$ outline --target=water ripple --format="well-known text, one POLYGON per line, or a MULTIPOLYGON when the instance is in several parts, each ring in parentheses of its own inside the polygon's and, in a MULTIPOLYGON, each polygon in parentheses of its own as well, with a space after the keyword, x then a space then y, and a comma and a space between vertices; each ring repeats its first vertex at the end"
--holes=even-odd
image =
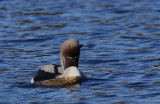
POLYGON ((0 3, 0 72, 0 86, 1 92, 0 99, 0 103, 45 103, 50 104, 54 103, 79 104, 83 103, 86 104, 95 104, 99 103, 104 104, 108 103, 109 104, 132 104, 136 103, 141 104, 159 104, 160 93, 160 71, 159 73, 160 65, 159 58, 160 50, 160 40, 159 35, 160 19, 159 15, 160 9, 160 4, 159 0, 132 0, 118 1, 112 0, 108 1, 104 0, 99 1, 93 0, 69 0, 71 1, 63 0, 37 0, 36 1, 30 0, 1 0, 0 3), (83 82, 82 82, 80 86, 70 88, 66 86, 60 87, 41 87, 30 85, 30 80, 42 65, 53 63, 60 64, 59 55, 61 45, 67 38, 77 38, 83 45, 80 58, 79 68, 89 79, 83 82))

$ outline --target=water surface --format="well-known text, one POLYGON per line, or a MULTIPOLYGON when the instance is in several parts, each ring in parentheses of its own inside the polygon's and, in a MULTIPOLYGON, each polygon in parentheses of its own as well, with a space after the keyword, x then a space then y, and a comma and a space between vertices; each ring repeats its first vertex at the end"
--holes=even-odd
POLYGON ((97 103, 104 104, 159 104, 160 102, 160 30, 160 0, 118 0, 120 1, 112 0, 65 0, 2 0, 0 2, 0 81, 0 103, 7 104, 11 103, 46 104, 99 104, 97 103), (79 67, 80 70, 86 74, 90 79, 82 83, 80 87, 71 88, 51 87, 30 87, 26 85, 30 83, 30 80, 41 66, 45 64, 60 64, 59 57, 59 53, 61 45, 65 40, 71 38, 77 38, 84 46, 81 51, 79 67))

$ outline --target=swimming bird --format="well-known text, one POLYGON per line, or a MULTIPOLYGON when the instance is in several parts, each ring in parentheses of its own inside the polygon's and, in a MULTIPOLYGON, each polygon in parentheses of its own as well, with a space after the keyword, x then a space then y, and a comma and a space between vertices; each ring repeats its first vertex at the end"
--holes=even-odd
POLYGON ((49 86, 60 85, 66 84, 73 83, 83 78, 84 76, 84 74, 83 73, 79 71, 78 66, 80 54, 80 49, 83 45, 84 44, 79 44, 79 42, 78 40, 73 38, 74 39, 69 39, 64 42, 61 47, 60 54, 60 59, 61 65, 58 65, 50 64, 42 66, 35 76, 35 77, 31 79, 31 83, 35 83, 36 84, 49 86))

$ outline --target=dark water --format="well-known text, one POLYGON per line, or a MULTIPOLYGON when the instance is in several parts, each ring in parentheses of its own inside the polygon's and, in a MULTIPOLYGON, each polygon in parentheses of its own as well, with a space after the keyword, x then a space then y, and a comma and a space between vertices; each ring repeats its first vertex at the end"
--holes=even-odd
POLYGON ((160 0, 0 0, 0 93, 0 104, 20 104, 24 103, 29 104, 90 104, 160 104, 160 0), (60 64, 59 59, 59 51, 62 43, 69 38, 77 38, 80 42, 84 44, 81 53, 79 69, 85 73, 91 79, 84 82, 77 88, 63 88, 41 87, 28 87, 23 85, 27 85, 36 72, 42 65, 51 63, 60 64))

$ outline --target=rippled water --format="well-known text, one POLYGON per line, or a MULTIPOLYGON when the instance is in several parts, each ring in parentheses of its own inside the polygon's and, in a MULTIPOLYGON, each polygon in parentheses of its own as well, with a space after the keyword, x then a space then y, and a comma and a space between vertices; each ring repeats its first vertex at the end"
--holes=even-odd
POLYGON ((49 104, 57 103, 61 104, 65 103, 82 104, 136 104, 160 104, 160 24, 160 0, 100 0, 1 0, 0 3, 0 82, 0 103, 6 104, 10 103, 49 104), (61 45, 67 38, 77 38, 84 46, 81 51, 79 69, 85 73, 85 75, 89 77, 89 80, 82 82, 80 87, 72 88, 35 87, 28 87, 24 85, 29 84, 30 80, 35 74, 36 72, 42 65, 51 63, 60 64, 59 57, 59 53, 61 45))

